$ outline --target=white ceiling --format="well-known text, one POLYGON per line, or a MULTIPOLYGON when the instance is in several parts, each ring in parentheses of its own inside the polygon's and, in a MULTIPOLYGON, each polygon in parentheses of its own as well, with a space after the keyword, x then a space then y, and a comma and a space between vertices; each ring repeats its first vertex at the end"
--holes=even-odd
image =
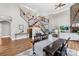
POLYGON ((55 9, 55 5, 59 4, 57 3, 27 3, 25 4, 24 5, 31 8, 39 13, 39 14, 44 15, 53 14, 64 11, 65 10, 68 8, 71 8, 69 7, 74 4, 69 3, 65 3, 67 4, 63 7, 61 7, 57 9, 55 9))

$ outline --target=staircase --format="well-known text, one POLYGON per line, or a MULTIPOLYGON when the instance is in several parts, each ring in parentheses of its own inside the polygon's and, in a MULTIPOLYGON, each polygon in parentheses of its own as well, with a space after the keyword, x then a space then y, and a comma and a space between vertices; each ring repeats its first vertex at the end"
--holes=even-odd
POLYGON ((48 34, 48 29, 47 31, 48 27, 46 27, 46 24, 45 26, 42 22, 41 24, 40 27, 41 25, 41 30, 44 34, 48 34))
POLYGON ((49 28, 45 26, 49 25, 47 24, 48 25, 44 24, 45 19, 46 21, 47 19, 41 16, 39 16, 35 17, 35 16, 30 14, 30 13, 29 11, 26 15, 26 11, 25 13, 21 8, 20 11, 21 14, 19 15, 27 22, 29 27, 33 27, 34 26, 38 23, 39 27, 40 27, 42 32, 45 34, 49 33, 47 31, 45 31, 49 28), (39 23, 40 23, 40 24, 39 25, 39 23))

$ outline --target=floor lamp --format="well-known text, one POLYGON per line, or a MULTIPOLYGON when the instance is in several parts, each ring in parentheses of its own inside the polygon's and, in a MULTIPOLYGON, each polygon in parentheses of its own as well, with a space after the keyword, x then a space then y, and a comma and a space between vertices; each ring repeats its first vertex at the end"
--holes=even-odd
POLYGON ((34 40, 32 44, 33 44, 33 55, 36 55, 35 50, 35 45, 34 47, 35 43, 34 40))
POLYGON ((33 42, 32 40, 33 49, 32 47, 33 53, 33 55, 36 55, 35 50, 35 38, 33 36, 33 42))

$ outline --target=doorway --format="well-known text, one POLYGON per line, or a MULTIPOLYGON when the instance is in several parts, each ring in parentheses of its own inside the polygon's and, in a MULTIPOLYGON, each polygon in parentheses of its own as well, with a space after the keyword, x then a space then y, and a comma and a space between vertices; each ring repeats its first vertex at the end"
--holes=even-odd
POLYGON ((6 21, 2 21, 1 24, 1 36, 10 36, 11 34, 11 26, 10 22, 6 21))

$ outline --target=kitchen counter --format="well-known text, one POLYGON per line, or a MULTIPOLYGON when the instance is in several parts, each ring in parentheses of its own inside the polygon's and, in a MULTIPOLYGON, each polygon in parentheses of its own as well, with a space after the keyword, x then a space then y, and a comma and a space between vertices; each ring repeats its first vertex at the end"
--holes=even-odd
POLYGON ((79 41, 79 35, 76 33, 59 33, 59 38, 68 39, 68 37, 71 37, 70 41, 71 40, 75 40, 79 41))

